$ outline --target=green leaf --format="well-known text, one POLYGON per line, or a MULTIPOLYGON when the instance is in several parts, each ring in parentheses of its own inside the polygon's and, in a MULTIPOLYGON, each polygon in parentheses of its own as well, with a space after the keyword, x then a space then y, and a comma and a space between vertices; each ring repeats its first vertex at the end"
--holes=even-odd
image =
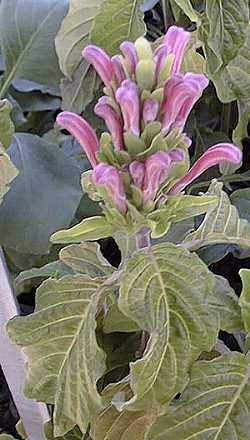
POLYGON ((220 318, 220 328, 225 331, 229 333, 233 333, 243 329, 243 324, 241 316, 241 312, 239 304, 238 298, 234 291, 227 280, 221 276, 215 274, 215 285, 210 300, 210 304, 213 311, 214 308, 214 312, 218 313, 220 318))
POLYGON ((249 249, 250 245, 250 224, 244 219, 239 218, 238 212, 235 206, 231 205, 229 198, 226 193, 222 190, 223 184, 213 180, 206 194, 212 196, 217 196, 218 200, 218 207, 206 214, 204 219, 200 226, 195 231, 188 234, 183 242, 185 246, 192 250, 196 250, 202 247, 207 246, 212 244, 229 243, 237 244, 238 246, 249 249))
POLYGON ((79 273, 86 274, 90 277, 93 278, 110 276, 114 271, 114 269, 103 256, 101 253, 99 243, 83 243, 79 245, 72 245, 64 248, 59 252, 60 260, 72 269, 74 273, 79 273))
POLYGON ((222 0, 211 0, 206 3, 206 12, 208 20, 208 34, 203 40, 209 70, 213 75, 223 66, 226 66, 229 62, 235 58, 238 53, 239 49, 245 43, 247 26, 249 21, 249 9, 248 0, 228 0, 222 4, 222 0))
POLYGON ((0 93, 0 97, 4 97, 12 81, 17 78, 31 80, 48 87, 52 94, 59 94, 59 82, 62 75, 59 68, 54 45, 54 40, 61 21, 66 13, 68 5, 67 0, 41 0, 38 5, 37 0, 13 0, 10 2, 7 0, 2 0, 0 6, 0 33, 1 49, 5 59, 6 68, 4 76, 5 80, 0 93))
POLYGON ((48 143, 43 139, 30 134, 15 134, 13 143, 8 150, 9 156, 19 171, 15 183, 6 196, 1 206, 0 225, 0 244, 22 253, 33 254, 44 254, 48 252, 50 235, 60 228, 69 226, 82 196, 80 184, 80 171, 74 160, 66 156, 57 145, 48 143))
POLYGON ((140 329, 137 324, 133 321, 127 316, 122 313, 118 307, 117 304, 112 304, 109 308, 103 319, 103 329, 105 333, 120 332, 134 332, 140 330, 140 329))
POLYGON ((77 225, 67 230, 62 230, 55 233, 51 236, 51 243, 78 243, 82 241, 90 241, 108 237, 112 235, 112 225, 102 216, 97 216, 85 219, 77 225))
POLYGON ((90 43, 89 35, 96 15, 103 0, 92 0, 91 4, 85 0, 70 0, 70 7, 67 15, 64 19, 55 40, 57 54, 59 59, 59 63, 62 71, 66 77, 62 82, 61 88, 62 92, 63 102, 62 106, 64 110, 73 111, 81 113, 94 97, 94 94, 100 85, 100 81, 91 65, 87 61, 82 58, 82 51, 86 45, 90 43))
POLYGON ((60 280, 49 279, 42 284, 37 291, 37 304, 34 314, 24 317, 17 317, 8 323, 7 328, 8 333, 13 342, 22 347, 28 358, 28 372, 25 393, 27 397, 56 405, 55 406, 54 418, 55 436, 63 435, 73 428, 77 424, 83 433, 87 430, 88 424, 100 410, 102 406, 101 399, 96 388, 96 382, 104 371, 104 354, 97 344, 95 336, 96 323, 95 318, 99 301, 104 292, 103 285, 99 282, 82 275, 64 277, 60 280))
POLYGON ((93 28, 90 36, 91 42, 102 47, 111 55, 115 55, 119 50, 119 45, 125 40, 135 40, 140 36, 144 35, 146 29, 143 20, 143 13, 141 9, 143 2, 142 0, 127 0, 125 3, 124 0, 103 0, 99 11, 95 18, 93 28))
POLYGON ((186 15, 190 20, 194 22, 198 22, 199 18, 198 15, 192 5, 191 1, 189 0, 170 0, 171 4, 176 4, 186 15))
POLYGON ((180 222, 186 219, 191 218, 204 213, 209 212, 214 209, 218 201, 216 196, 193 196, 186 195, 182 196, 177 196, 169 197, 166 204, 162 207, 152 213, 148 215, 148 218, 154 222, 152 225, 152 238, 158 238, 164 235, 168 230, 171 224, 171 223, 175 223, 180 222))
POLYGON ((10 188, 10 183, 16 178, 18 174, 18 170, 17 169, 11 161, 7 153, 0 147, 0 203, 2 202, 3 198, 10 188))
POLYGON ((136 323, 144 331, 151 335, 143 357, 131 365, 131 386, 135 396, 125 405, 130 405, 138 401, 145 401, 152 399, 164 404, 168 403, 186 385, 189 367, 202 351, 209 351, 215 342, 218 329, 217 313, 209 314, 209 293, 213 289, 214 279, 203 262, 198 257, 175 245, 167 243, 154 246, 149 251, 143 250, 133 255, 126 266, 121 278, 121 287, 118 306, 122 312, 136 323))
POLYGON ((238 210, 241 217, 249 221, 250 221, 250 189, 248 188, 243 188, 245 189, 240 189, 233 192, 230 198, 233 205, 235 205, 238 210))
POLYGON ((3 147, 8 148, 11 143, 13 135, 15 130, 14 125, 11 119, 10 115, 12 110, 12 106, 10 102, 5 99, 0 101, 0 141, 3 146, 3 147))
POLYGON ((244 322, 245 330, 246 328, 247 333, 250 333, 250 270, 246 269, 241 269, 239 273, 242 281, 243 287, 243 289, 239 300, 239 304, 241 308, 242 317, 244 322))
POLYGON ((50 421, 44 425, 44 430, 46 437, 47 440, 85 440, 85 438, 84 436, 78 427, 76 427, 72 430, 66 434, 62 437, 54 437, 54 427, 52 422, 50 421))
POLYGON ((15 438, 10 435, 6 434, 1 434, 0 436, 0 440, 15 440, 15 438))
POLYGON ((158 418, 152 428, 147 438, 147 440, 222 440, 244 440, 249 438, 250 394, 250 365, 249 358, 239 353, 233 353, 224 355, 212 361, 200 361, 195 364, 192 369, 190 382, 187 388, 184 392, 179 402, 169 408, 166 414, 158 418))

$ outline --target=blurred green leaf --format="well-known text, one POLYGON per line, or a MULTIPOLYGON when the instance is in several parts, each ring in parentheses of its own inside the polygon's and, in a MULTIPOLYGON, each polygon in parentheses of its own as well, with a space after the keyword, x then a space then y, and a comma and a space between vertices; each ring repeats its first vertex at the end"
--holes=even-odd
POLYGON ((11 119, 11 115, 12 107, 11 103, 6 99, 2 100, 0 100, 0 141, 2 145, 4 148, 8 148, 11 143, 13 135, 15 130, 14 125, 11 119))

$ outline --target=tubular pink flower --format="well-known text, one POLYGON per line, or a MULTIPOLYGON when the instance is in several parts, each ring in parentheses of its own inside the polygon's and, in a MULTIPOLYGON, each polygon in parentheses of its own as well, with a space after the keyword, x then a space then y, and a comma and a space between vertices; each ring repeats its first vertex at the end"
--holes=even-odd
POLYGON ((180 192, 188 185, 210 167, 226 162, 236 164, 240 164, 242 157, 242 153, 239 148, 231 144, 225 143, 220 143, 222 144, 217 144, 210 148, 199 158, 186 175, 181 178, 168 193, 172 195, 180 192))
POLYGON ((181 65, 186 48, 190 38, 190 33, 185 31, 181 28, 176 26, 171 26, 168 30, 164 38, 164 42, 166 45, 168 50, 168 54, 174 54, 174 60, 171 71, 172 75, 180 72, 181 65))
POLYGON ((111 58, 116 78, 119 85, 126 79, 126 74, 123 66, 121 60, 122 60, 122 56, 118 55, 116 55, 111 58))
POLYGON ((86 46, 82 53, 83 57, 92 64, 94 68, 100 77, 103 82, 107 87, 111 87, 111 82, 114 75, 114 71, 112 63, 110 58, 103 49, 100 48, 94 45, 90 45, 86 46))
POLYGON ((124 80, 116 92, 116 100, 120 105, 124 123, 124 130, 129 131, 138 137, 140 133, 140 109, 139 90, 138 86, 130 80, 124 80))
POLYGON ((138 64, 138 59, 136 49, 133 43, 132 43, 128 41, 124 41, 120 46, 121 51, 123 54, 127 63, 131 75, 135 74, 136 68, 137 62, 138 64))
POLYGON ((169 151, 168 153, 170 157, 172 162, 181 161, 183 161, 185 158, 185 152, 181 148, 177 148, 169 151))
POLYGON ((144 178, 145 171, 145 167, 143 163, 138 161, 133 161, 129 166, 129 171, 135 185, 140 189, 142 189, 144 178))
POLYGON ((164 95, 161 113, 162 113, 162 130, 165 134, 173 128, 178 127, 182 131, 185 125, 188 116, 195 103, 200 97, 203 91, 208 85, 208 80, 203 74, 199 74, 188 73, 184 75, 174 75, 166 84, 164 90, 164 95))
POLYGON ((95 167, 92 174, 92 179, 94 184, 98 186, 103 186, 106 190, 109 196, 119 211, 124 214, 127 210, 127 201, 123 183, 122 178, 119 172, 115 167, 108 165, 104 163, 101 163, 95 167))
POLYGON ((157 83, 159 82, 160 74, 161 71, 164 65, 166 59, 169 53, 169 50, 167 44, 162 44, 155 50, 154 54, 156 65, 156 75, 157 83))
POLYGON ((94 109, 95 113, 100 117, 103 118, 111 134, 114 147, 118 150, 122 150, 124 147, 123 138, 122 121, 120 116, 115 109, 111 106, 109 102, 109 98, 103 95, 98 101, 94 109))
POLYGON ((83 148, 87 157, 93 168, 98 164, 96 156, 99 150, 99 143, 96 135, 94 131, 90 125, 83 118, 78 115, 74 113, 68 112, 63 112, 58 115, 56 120, 59 125, 70 132, 77 140, 83 148))
POLYGON ((151 201, 153 201, 159 188, 165 181, 169 173, 171 165, 171 158, 167 152, 160 151, 147 158, 145 162, 145 175, 143 185, 144 204, 147 205, 151 201))
POLYGON ((146 125, 151 122, 155 121, 159 110, 159 102, 156 100, 152 99, 148 99, 144 101, 143 108, 143 120, 145 124, 146 125))

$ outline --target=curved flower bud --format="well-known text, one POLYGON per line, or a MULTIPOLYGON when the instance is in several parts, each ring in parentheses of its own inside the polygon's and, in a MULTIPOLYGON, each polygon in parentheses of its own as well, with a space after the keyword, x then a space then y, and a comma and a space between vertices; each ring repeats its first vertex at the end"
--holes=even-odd
POLYGON ((159 102, 156 100, 152 99, 148 99, 144 101, 143 108, 143 120, 145 124, 146 125, 151 122, 155 121, 159 110, 159 102))
POLYGON ((173 187, 168 194, 176 194, 180 192, 188 185, 210 167, 226 162, 236 164, 240 164, 242 157, 242 153, 239 148, 231 144, 221 143, 222 144, 217 144, 210 148, 199 158, 186 175, 179 180, 173 187))
POLYGON ((166 84, 164 90, 164 95, 162 107, 162 130, 164 134, 173 128, 177 127, 182 131, 185 125, 188 116, 195 103, 200 97, 203 91, 207 86, 209 82, 205 75, 199 74, 188 73, 184 75, 174 75, 166 84))
POLYGON ((114 72, 113 65, 110 58, 103 49, 100 48, 94 45, 89 45, 87 46, 86 46, 82 53, 83 57, 92 64, 94 68, 98 74, 105 85, 105 86, 109 87, 111 86, 111 82, 114 75, 114 72))
POLYGON ((111 134, 114 147, 118 150, 120 150, 124 148, 123 138, 122 121, 120 116, 115 109, 111 106, 109 102, 109 98, 103 95, 98 101, 94 109, 94 111, 99 117, 103 118, 111 134))
POLYGON ((160 151, 147 158, 145 162, 145 175, 143 185, 144 200, 144 204, 147 205, 151 201, 153 201, 156 195, 158 190, 167 178, 170 170, 171 164, 171 158, 167 152, 160 151))
POLYGON ((123 54, 127 63, 127 65, 131 75, 135 74, 136 66, 138 61, 137 52, 135 47, 133 43, 128 41, 124 41, 120 46, 121 51, 123 54))
POLYGON ((116 55, 111 58, 116 78, 119 85, 126 79, 126 74, 124 68, 122 64, 122 56, 118 55, 116 55))
POLYGON ((145 171, 145 167, 143 163, 138 161, 133 161, 129 166, 129 171, 135 185, 140 189, 142 189, 144 178, 145 171))
POLYGON ((98 164, 96 156, 99 150, 99 143, 96 135, 94 131, 90 125, 83 118, 78 115, 74 113, 68 112, 61 112, 57 117, 56 122, 65 129, 69 131, 77 140, 83 148, 87 157, 93 168, 98 164))
POLYGON ((116 100, 120 105, 124 123, 124 130, 129 131, 135 135, 139 137, 140 131, 140 107, 139 94, 139 90, 136 84, 130 80, 124 80, 116 92, 116 100))
POLYGON ((173 64, 171 70, 171 75, 176 74, 180 72, 180 70, 186 48, 190 38, 190 33, 185 31, 181 28, 176 26, 171 26, 168 30, 164 38, 164 42, 168 49, 168 54, 174 54, 174 59, 173 64))
POLYGON ((92 179, 94 184, 98 186, 103 186, 106 190, 109 196, 118 210, 122 213, 126 213, 127 209, 127 201, 125 192, 122 178, 119 172, 115 167, 108 165, 104 163, 101 163, 95 167, 92 174, 92 179))

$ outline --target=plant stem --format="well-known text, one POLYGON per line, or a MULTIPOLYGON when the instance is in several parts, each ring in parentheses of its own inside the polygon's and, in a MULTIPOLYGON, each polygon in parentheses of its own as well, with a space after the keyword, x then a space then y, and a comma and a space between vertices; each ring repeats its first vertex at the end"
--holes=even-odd
POLYGON ((26 398, 23 393, 23 389, 26 378, 26 358, 18 349, 15 345, 11 343, 6 333, 5 326, 10 319, 19 314, 15 296, 9 281, 8 272, 3 253, 0 247, 0 342, 0 363, 7 382, 20 417, 22 421, 28 440, 45 440, 44 429, 44 425, 50 418, 46 405, 26 398))

